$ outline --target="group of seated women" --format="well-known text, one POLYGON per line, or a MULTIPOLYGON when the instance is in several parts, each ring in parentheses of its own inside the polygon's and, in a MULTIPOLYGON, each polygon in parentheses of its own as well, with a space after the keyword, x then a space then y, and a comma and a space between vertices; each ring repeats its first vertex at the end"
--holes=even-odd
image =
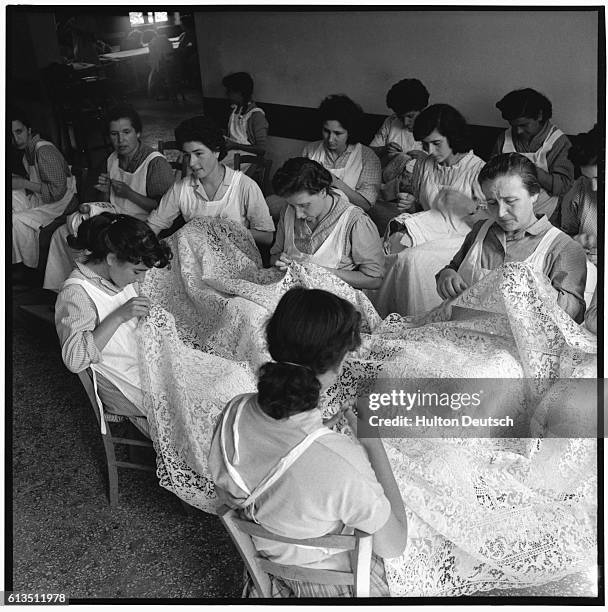
MULTIPOLYGON (((154 296, 141 294, 138 288, 149 270, 182 264, 159 234, 171 229, 180 215, 191 228, 202 220, 239 228, 261 249, 270 247, 271 273, 287 275, 299 265, 321 267, 355 290, 363 289, 382 316, 395 312, 409 316, 451 303, 502 265, 521 261, 550 282, 556 304, 577 323, 584 322, 587 269, 597 261, 597 131, 579 136, 572 149, 566 136, 551 123, 551 103, 531 88, 510 93, 496 104, 511 127, 497 141, 494 156, 486 163, 473 153, 464 116, 447 104, 428 105, 428 93, 418 79, 404 79, 391 88, 386 100, 395 114, 386 120, 368 148, 357 140, 363 111, 343 94, 326 97, 319 110, 322 139, 305 146, 301 156, 286 161, 273 176, 274 195, 266 200, 258 184, 242 171, 233 169, 226 151, 261 154, 265 149, 266 119, 252 99, 253 84, 249 75, 237 72, 223 81, 234 105, 227 138, 209 117, 194 117, 179 124, 174 134, 186 160, 187 174, 176 180, 167 159, 141 142, 142 122, 133 108, 123 104, 108 114, 113 151, 95 186, 107 200, 83 205, 52 237, 44 286, 59 292, 54 312, 65 365, 75 373, 90 367, 104 408, 129 417, 146 435, 157 435, 149 429, 136 330, 139 320, 148 316, 154 296), (379 196, 395 202, 395 212, 382 239, 370 214, 379 196), (572 186, 575 163, 582 175, 572 186), (552 224, 562 220, 564 231, 552 224)), ((219 498, 273 531, 297 539, 357 529, 373 533, 372 594, 389 594, 382 558, 401 556, 408 537, 404 503, 381 439, 353 440, 326 427, 317 408, 321 394, 336 381, 347 354, 360 348, 360 314, 352 304, 326 290, 297 288, 284 293, 266 326, 267 349, 273 360, 260 368, 256 393, 240 395, 226 405, 209 446, 209 467, 219 498)), ((61 155, 20 120, 13 119, 13 141, 24 150, 30 180, 13 177, 13 262, 36 263, 22 255, 41 224, 65 207, 65 198, 74 194, 67 187, 50 192, 49 167, 59 168, 68 182, 69 169, 57 161, 61 155), (43 219, 35 216, 53 197, 58 206, 43 219)), ((347 570, 350 563, 343 553, 256 541, 257 550, 280 563, 347 570)), ((276 579, 276 592, 303 596, 346 596, 351 590, 276 579)), ((275 279, 256 270, 250 274, 262 285, 275 279)), ((344 413, 351 430, 356 430, 357 417, 349 410, 344 413)))

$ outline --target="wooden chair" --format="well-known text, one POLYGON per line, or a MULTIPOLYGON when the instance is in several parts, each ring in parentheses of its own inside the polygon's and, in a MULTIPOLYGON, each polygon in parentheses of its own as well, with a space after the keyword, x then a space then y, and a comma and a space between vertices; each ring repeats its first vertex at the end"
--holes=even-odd
MULTIPOLYGON (((165 141, 159 140, 157 150, 164 155, 170 151, 174 151, 178 152, 178 156, 168 156, 167 158, 171 166, 175 172, 175 181, 179 180, 187 175, 187 168, 186 157, 182 153, 176 141, 165 141)), ((171 235, 185 225, 185 221, 180 213, 170 228, 163 230, 159 233, 159 239, 163 239, 171 235)))
POLYGON ((272 164, 272 160, 266 158, 262 155, 242 155, 238 153, 235 153, 234 158, 234 169, 239 171, 242 164, 249 164, 249 166, 245 172, 245 174, 256 181, 265 196, 269 192, 267 183, 269 180, 272 164))
MULTIPOLYGON (((114 437, 110 427, 110 423, 128 420, 125 416, 110 414, 104 410, 103 416, 106 422, 107 433, 101 435, 105 451, 109 482, 108 494, 110 506, 115 508, 118 504, 118 468, 136 469, 155 472, 155 467, 135 462, 116 460, 115 445, 119 444, 134 447, 144 447, 153 448, 152 442, 130 438, 114 437)), ((97 425, 101 429, 101 417, 94 390, 91 371, 88 369, 79 373, 78 376, 86 392, 96 418, 97 425)))
POLYGON ((370 582, 371 560, 373 536, 369 534, 356 530, 354 535, 330 535, 302 540, 285 537, 270 532, 258 524, 251 521, 240 518, 236 510, 221 506, 218 510, 218 516, 228 532, 244 562, 246 571, 253 583, 259 597, 267 598, 271 597, 271 582, 268 574, 298 581, 305 581, 321 584, 352 585, 355 597, 370 597, 370 582), (277 564, 260 556, 257 552, 252 540, 252 536, 262 537, 271 541, 344 550, 351 552, 351 565, 353 569, 349 572, 324 569, 317 569, 277 564))

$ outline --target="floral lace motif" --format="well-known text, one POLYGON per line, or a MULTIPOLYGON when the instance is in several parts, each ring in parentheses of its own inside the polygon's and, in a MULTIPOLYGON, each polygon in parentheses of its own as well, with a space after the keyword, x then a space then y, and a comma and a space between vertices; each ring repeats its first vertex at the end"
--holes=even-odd
MULTIPOLYGON (((324 393, 321 406, 326 417, 348 404, 377 377, 410 378, 506 377, 532 379, 537 383, 525 393, 539 401, 534 423, 540 437, 555 405, 546 398, 565 396, 558 377, 595 377, 596 338, 579 327, 558 306, 551 285, 525 264, 511 263, 493 272, 458 298, 419 318, 390 315, 382 321, 365 295, 315 264, 293 264, 286 273, 263 269, 250 233, 228 220, 194 219, 169 239, 174 255, 170 270, 150 270, 142 287, 153 303, 149 316, 140 325, 144 403, 157 454, 157 473, 162 485, 199 509, 214 513, 214 488, 207 469, 206 459, 215 421, 229 398, 256 389, 256 368, 269 359, 264 340, 264 324, 285 291, 294 286, 324 288, 352 302, 363 315, 362 347, 345 362, 339 381, 324 393)), ((402 557, 384 561, 391 593, 397 596, 455 596, 498 588, 539 585, 593 566, 597 553, 596 518, 597 479, 595 439, 520 438, 516 439, 385 439, 384 443, 409 515, 408 547, 402 557)), ((349 436, 344 419, 335 427, 349 436)))

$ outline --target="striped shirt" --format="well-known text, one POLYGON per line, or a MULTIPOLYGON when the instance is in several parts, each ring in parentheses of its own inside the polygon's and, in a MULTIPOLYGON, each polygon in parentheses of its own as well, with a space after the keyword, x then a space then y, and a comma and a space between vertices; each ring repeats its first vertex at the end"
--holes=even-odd
MULTIPOLYGON (((55 323, 61 347, 63 362, 69 370, 76 373, 83 371, 92 364, 99 363, 101 359, 101 352, 98 348, 93 337, 93 332, 100 323, 95 305, 83 287, 79 285, 63 286, 58 296, 55 307, 55 323)), ((101 400, 111 413, 128 416, 141 416, 141 412, 110 382, 97 372, 98 389, 101 400)), ((100 276, 83 263, 76 261, 76 267, 69 277, 89 281, 109 295, 114 295, 123 290, 100 276)))
POLYGON ((43 145, 36 150, 36 144, 41 141, 40 135, 35 135, 28 144, 24 152, 24 159, 29 166, 37 165, 41 188, 40 197, 43 203, 57 202, 65 196, 67 189, 67 179, 71 174, 67 163, 60 151, 53 144, 43 145))
MULTIPOLYGON (((362 145, 362 169, 358 180, 354 190, 366 199, 372 207, 375 203, 380 189, 381 181, 381 164, 379 158, 369 147, 362 145)), ((347 147, 345 151, 333 161, 326 155, 325 160, 323 164, 328 170, 344 168, 352 151, 352 147, 347 147)), ((302 157, 311 157, 316 149, 319 145, 319 141, 306 144, 302 151, 302 157)))

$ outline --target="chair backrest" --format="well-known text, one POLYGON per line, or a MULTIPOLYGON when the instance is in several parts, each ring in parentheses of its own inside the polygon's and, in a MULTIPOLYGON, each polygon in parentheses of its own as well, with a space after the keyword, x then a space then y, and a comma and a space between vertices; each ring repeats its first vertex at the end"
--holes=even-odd
POLYGON ((176 180, 185 177, 187 172, 186 159, 176 141, 166 141, 158 140, 158 152, 159 152, 166 156, 173 170, 174 168, 176 180), (166 155, 170 151, 178 153, 166 155))
POLYGON ((263 193, 267 196, 267 181, 269 180, 270 172, 272 165, 272 160, 264 157, 265 156, 247 155, 242 155, 238 153, 235 153, 234 158, 234 170, 240 170, 241 165, 250 164, 244 174, 256 181, 263 193))
POLYGON ((371 560, 373 536, 355 529, 354 535, 331 535, 307 539, 294 539, 274 534, 258 524, 240 517, 237 511, 222 505, 218 510, 218 516, 230 535, 242 558, 260 597, 271 597, 271 582, 268 574, 288 579, 322 584, 345 585, 352 586, 355 597, 370 597, 370 582, 371 560), (260 556, 254 546, 252 536, 260 537, 268 540, 296 545, 335 549, 349 551, 351 555, 351 571, 347 572, 327 569, 316 569, 283 565, 271 561, 260 556))

